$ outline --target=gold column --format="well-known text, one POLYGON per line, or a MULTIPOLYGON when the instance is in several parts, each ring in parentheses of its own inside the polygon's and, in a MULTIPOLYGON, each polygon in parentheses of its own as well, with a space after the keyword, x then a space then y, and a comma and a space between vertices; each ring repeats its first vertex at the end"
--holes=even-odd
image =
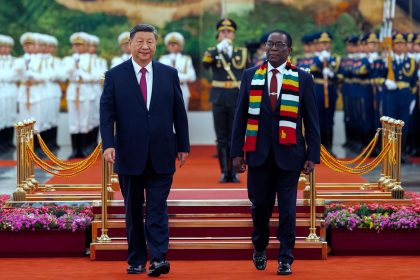
POLYGON ((17 185, 16 190, 13 194, 13 201, 25 201, 26 199, 26 193, 24 189, 24 185, 25 183, 23 179, 23 168, 21 156, 22 143, 22 139, 21 135, 22 135, 23 124, 24 123, 20 122, 15 124, 16 136, 16 144, 17 172, 17 185))
POLYGON ((307 238, 306 239, 307 242, 319 242, 320 240, 316 233, 316 194, 315 173, 315 169, 309 174, 310 188, 310 226, 309 230, 310 232, 307 238))
MULTIPOLYGON (((34 164, 33 160, 29 159, 27 160, 30 160, 29 164, 30 168, 30 172, 29 177, 30 177, 30 181, 33 185, 33 189, 36 191, 39 185, 39 182, 35 179, 34 168, 34 164)), ((34 126, 36 122, 34 119, 30 119, 30 127, 29 136, 30 140, 29 144, 32 150, 34 150, 34 126)))
MULTIPOLYGON (((388 142, 388 123, 387 123, 389 118, 385 116, 381 117, 380 120, 382 128, 382 150, 385 148, 388 142)), ((385 156, 382 162, 381 173, 380 178, 378 181, 378 186, 383 192, 383 184, 386 179, 388 160, 387 162, 388 157, 386 156, 385 156)))
POLYGON ((383 183, 383 189, 384 191, 388 191, 392 188, 393 184, 393 155, 395 140, 395 127, 394 122, 395 120, 391 118, 388 118, 387 125, 387 135, 388 135, 387 139, 388 143, 391 142, 391 148, 385 158, 387 162, 386 166, 386 168, 387 166, 385 179, 383 183))
POLYGON ((112 164, 110 164, 110 172, 111 176, 110 180, 111 184, 111 187, 114 192, 119 190, 119 184, 118 175, 114 173, 114 165, 112 164))
POLYGON ((106 164, 107 173, 106 171, 107 177, 106 176, 107 194, 107 199, 109 200, 113 200, 115 192, 114 191, 112 182, 113 174, 113 164, 108 162, 106 164))
POLYGON ((97 242, 102 243, 110 243, 111 241, 110 237, 108 236, 107 221, 107 209, 108 197, 107 190, 108 186, 107 183, 109 176, 109 172, 108 165, 103 156, 102 157, 102 183, 101 181, 102 187, 102 193, 101 197, 102 201, 102 219, 101 223, 102 225, 101 232, 101 236, 97 238, 97 242))
POLYGON ((402 130, 405 124, 402 120, 398 120, 397 122, 396 120, 396 140, 397 138, 396 145, 396 163, 394 168, 395 174, 395 182, 393 187, 391 191, 392 193, 392 198, 397 199, 403 199, 404 197, 404 190, 402 186, 401 185, 401 160, 402 150, 401 152, 402 146, 402 130))

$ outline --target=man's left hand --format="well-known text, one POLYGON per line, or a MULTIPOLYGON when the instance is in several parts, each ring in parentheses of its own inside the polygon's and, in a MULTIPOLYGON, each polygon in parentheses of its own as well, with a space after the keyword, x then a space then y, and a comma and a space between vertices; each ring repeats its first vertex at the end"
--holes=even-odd
POLYGON ((315 165, 314 162, 310 161, 306 161, 304 164, 302 171, 305 175, 307 175, 314 170, 315 165))
POLYGON ((182 167, 184 165, 189 154, 185 152, 179 152, 178 155, 178 159, 180 163, 179 167, 182 167))

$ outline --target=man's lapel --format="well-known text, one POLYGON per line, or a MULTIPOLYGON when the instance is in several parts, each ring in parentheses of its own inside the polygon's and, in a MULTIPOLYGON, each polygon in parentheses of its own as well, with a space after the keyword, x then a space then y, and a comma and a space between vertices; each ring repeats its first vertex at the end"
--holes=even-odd
POLYGON ((140 105, 145 107, 147 110, 147 107, 142 95, 139 84, 137 83, 137 79, 133 65, 131 59, 130 59, 125 62, 124 61, 126 68, 125 66, 126 73, 125 78, 126 76, 126 83, 130 91, 131 92, 135 95, 135 99, 139 102, 140 105))

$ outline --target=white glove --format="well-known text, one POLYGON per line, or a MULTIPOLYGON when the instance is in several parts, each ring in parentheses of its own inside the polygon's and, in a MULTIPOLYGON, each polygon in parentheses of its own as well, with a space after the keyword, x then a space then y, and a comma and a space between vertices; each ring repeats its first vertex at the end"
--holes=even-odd
POLYGON ((324 50, 320 53, 320 57, 322 61, 327 60, 329 60, 331 56, 330 52, 326 51, 328 50, 324 50))
POLYGON ((329 68, 328 67, 324 67, 322 72, 324 77, 327 77, 332 78, 334 75, 333 71, 329 68))
POLYGON ((397 88, 397 83, 396 85, 395 81, 387 79, 385 82, 385 85, 388 90, 396 90, 397 88))
POLYGON ((222 41, 217 44, 217 48, 219 51, 223 51, 225 52, 227 51, 229 46, 230 46, 230 40, 226 39, 223 39, 222 41))
POLYGON ((420 80, 420 68, 417 72, 418 79, 420 80))

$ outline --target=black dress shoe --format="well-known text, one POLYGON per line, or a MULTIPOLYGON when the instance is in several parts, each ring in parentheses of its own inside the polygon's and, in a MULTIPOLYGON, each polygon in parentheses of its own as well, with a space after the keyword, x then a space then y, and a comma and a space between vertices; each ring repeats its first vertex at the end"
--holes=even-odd
POLYGON ((279 275, 288 275, 292 274, 291 267, 292 266, 288 263, 284 262, 279 262, 277 273, 279 275))
POLYGON ((153 277, 158 277, 162 274, 166 274, 169 273, 170 269, 170 263, 165 260, 161 261, 156 261, 152 262, 149 268, 148 276, 153 277))
POLYGON ((131 265, 129 264, 127 269, 127 273, 130 274, 140 274, 146 272, 146 268, 145 265, 131 265))
POLYGON ((267 258, 265 252, 266 251, 259 252, 254 250, 253 257, 253 261, 254 265, 257 270, 265 270, 267 263, 267 258))

